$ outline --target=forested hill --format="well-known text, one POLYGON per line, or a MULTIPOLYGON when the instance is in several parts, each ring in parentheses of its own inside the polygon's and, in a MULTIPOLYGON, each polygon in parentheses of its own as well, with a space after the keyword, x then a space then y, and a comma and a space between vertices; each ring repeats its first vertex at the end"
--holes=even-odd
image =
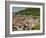
POLYGON ((16 12, 15 15, 29 15, 36 16, 40 16, 40 8, 26 8, 26 9, 16 12))

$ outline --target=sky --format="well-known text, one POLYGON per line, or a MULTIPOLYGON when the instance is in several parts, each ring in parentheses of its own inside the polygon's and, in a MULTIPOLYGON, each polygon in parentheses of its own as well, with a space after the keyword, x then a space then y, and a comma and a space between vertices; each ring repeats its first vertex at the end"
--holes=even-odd
POLYGON ((21 10, 24 10, 26 8, 24 7, 13 7, 12 10, 12 12, 17 12, 21 10))

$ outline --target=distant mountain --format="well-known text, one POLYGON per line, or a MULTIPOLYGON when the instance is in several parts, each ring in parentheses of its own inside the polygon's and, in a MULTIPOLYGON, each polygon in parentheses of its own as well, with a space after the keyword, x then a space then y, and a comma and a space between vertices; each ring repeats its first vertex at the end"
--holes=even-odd
POLYGON ((36 16, 40 16, 40 8, 26 8, 26 9, 16 12, 15 15, 29 15, 36 16))

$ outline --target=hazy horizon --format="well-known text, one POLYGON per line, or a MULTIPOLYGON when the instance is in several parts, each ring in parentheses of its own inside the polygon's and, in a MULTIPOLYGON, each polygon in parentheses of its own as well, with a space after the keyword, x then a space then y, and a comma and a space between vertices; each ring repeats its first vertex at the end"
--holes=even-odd
POLYGON ((12 12, 17 12, 21 10, 24 10, 26 8, 24 7, 13 7, 12 10, 12 12))

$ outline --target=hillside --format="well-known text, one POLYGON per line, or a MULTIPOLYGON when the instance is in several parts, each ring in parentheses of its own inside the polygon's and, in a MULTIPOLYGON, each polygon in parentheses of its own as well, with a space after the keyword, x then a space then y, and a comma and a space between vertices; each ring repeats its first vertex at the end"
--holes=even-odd
POLYGON ((15 13, 12 14, 19 15, 29 15, 36 16, 40 16, 40 9, 38 8, 26 8, 26 9, 19 11, 15 13))

